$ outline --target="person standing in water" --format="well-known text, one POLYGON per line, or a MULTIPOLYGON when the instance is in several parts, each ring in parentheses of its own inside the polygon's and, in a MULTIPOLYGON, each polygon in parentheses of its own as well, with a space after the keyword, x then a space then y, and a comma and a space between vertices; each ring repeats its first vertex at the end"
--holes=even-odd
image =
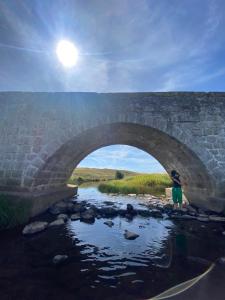
POLYGON ((171 178, 173 182, 172 193, 172 197, 174 204, 174 208, 182 208, 182 191, 181 186, 180 175, 176 170, 172 170, 171 173, 171 178))

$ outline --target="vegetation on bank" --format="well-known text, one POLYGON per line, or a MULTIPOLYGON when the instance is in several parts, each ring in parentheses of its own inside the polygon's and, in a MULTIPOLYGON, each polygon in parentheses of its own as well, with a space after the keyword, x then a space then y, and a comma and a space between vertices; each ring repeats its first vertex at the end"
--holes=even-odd
POLYGON ((165 188, 171 186, 171 180, 168 174, 147 174, 145 175, 141 175, 130 177, 125 178, 120 180, 113 180, 106 183, 101 183, 98 187, 99 191, 105 193, 109 193, 132 194, 150 194, 155 195, 157 196, 165 193, 165 188))
POLYGON ((27 218, 30 207, 28 203, 24 204, 25 202, 18 198, 6 195, 0 195, 0 231, 6 229, 13 227, 17 225, 25 223, 27 220, 27 218))
POLYGON ((118 172, 124 176, 125 178, 129 176, 129 177, 136 176, 138 173, 130 171, 122 170, 118 171, 113 169, 107 169, 87 168, 78 168, 76 169, 75 169, 71 177, 68 182, 70 184, 76 184, 80 185, 80 184, 88 182, 96 182, 112 180, 116 178, 117 175, 118 177, 118 172))

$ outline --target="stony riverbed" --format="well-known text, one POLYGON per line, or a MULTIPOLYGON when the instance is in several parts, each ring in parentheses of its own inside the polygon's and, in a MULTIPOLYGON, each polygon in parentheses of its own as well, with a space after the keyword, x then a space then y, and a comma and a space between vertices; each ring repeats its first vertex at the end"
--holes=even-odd
POLYGON ((0 265, 0 299, 75 299, 145 299, 153 296, 181 282, 191 278, 203 272, 214 261, 225 254, 225 220, 223 215, 218 215, 200 210, 190 206, 180 211, 174 211, 168 203, 150 195, 145 197, 132 195, 126 196, 100 194, 95 187, 80 189, 78 198, 55 205, 47 212, 33 219, 32 222, 42 222, 43 228, 39 227, 36 233, 29 233, 29 227, 25 231, 24 226, 1 234, 0 265), (126 231, 138 235, 131 239, 126 235, 126 231))

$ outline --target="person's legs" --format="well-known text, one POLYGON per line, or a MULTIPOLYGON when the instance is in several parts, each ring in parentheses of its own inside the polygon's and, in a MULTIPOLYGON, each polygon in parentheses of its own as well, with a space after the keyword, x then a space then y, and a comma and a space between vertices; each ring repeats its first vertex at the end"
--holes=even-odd
POLYGON ((179 204, 179 207, 182 208, 182 189, 181 188, 177 188, 177 200, 179 204))
POLYGON ((176 188, 173 187, 172 190, 172 197, 174 205, 175 210, 178 206, 178 202, 176 188))

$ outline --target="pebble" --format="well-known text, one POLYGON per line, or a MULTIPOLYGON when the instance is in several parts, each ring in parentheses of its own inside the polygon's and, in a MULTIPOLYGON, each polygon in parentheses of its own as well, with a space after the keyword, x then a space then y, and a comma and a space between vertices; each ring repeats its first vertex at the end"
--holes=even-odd
POLYGON ((115 224, 110 220, 109 221, 105 221, 104 224, 110 227, 111 227, 115 224))
POLYGON ((68 258, 68 256, 66 255, 56 255, 55 257, 54 255, 53 262, 55 264, 59 264, 67 260, 68 258))

